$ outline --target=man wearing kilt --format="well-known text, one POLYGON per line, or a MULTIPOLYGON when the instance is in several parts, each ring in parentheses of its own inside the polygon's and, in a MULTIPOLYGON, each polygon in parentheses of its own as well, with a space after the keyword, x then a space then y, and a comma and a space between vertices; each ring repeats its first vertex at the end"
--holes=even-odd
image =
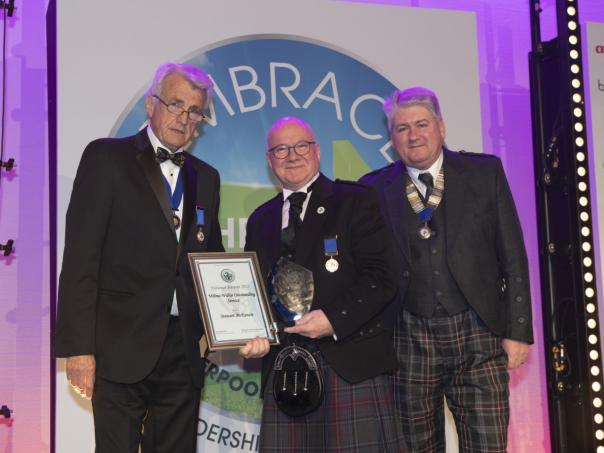
POLYGON ((363 177, 361 181, 374 187, 378 192, 384 217, 395 243, 400 266, 398 302, 402 305, 395 330, 395 345, 400 363, 394 377, 396 403, 407 443, 412 452, 445 452, 443 395, 454 416, 462 452, 506 452, 509 414, 508 395, 508 370, 522 365, 527 359, 529 344, 533 342, 527 259, 521 230, 514 203, 500 160, 492 155, 451 152, 444 147, 445 128, 436 95, 428 89, 416 87, 394 93, 384 104, 393 146, 402 160, 363 177))
POLYGON ((310 274, 314 291, 310 310, 285 329, 280 336, 281 344, 269 350, 267 340, 256 338, 239 350, 244 357, 263 357, 262 382, 264 403, 260 436, 260 452, 395 452, 406 451, 395 412, 393 394, 387 373, 397 366, 390 332, 383 321, 383 311, 395 295, 397 266, 393 258, 386 228, 373 190, 357 183, 330 180, 319 172, 320 147, 310 126, 300 119, 285 116, 269 129, 267 159, 268 165, 282 185, 282 192, 255 210, 247 224, 246 250, 257 252, 264 275, 276 275, 273 266, 284 262, 310 274))

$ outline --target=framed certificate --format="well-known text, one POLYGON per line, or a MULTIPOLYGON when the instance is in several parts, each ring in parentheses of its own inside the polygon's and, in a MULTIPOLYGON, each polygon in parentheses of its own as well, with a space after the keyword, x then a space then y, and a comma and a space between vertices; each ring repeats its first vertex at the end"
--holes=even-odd
POLYGON ((192 253, 188 254, 207 343, 209 351, 238 348, 244 345, 247 341, 256 337, 267 338, 271 345, 279 344, 276 323, 274 322, 263 281, 260 277, 260 269, 255 251, 239 253, 192 253))

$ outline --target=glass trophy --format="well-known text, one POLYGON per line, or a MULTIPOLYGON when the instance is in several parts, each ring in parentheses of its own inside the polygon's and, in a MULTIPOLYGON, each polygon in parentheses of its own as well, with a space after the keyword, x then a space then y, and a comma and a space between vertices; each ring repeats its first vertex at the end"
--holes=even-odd
POLYGON ((275 312, 282 321, 278 325, 281 330, 284 327, 293 326, 296 320, 300 318, 310 310, 312 304, 314 292, 314 281, 312 272, 304 267, 291 261, 285 257, 281 257, 274 266, 268 277, 268 295, 275 312))

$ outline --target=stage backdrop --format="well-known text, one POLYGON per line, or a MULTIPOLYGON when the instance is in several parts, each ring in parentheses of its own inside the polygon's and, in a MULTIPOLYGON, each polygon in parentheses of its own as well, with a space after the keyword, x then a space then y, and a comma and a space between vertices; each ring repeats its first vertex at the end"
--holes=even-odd
MULTIPOLYGON (((59 151, 58 157, 59 263, 61 259, 64 235, 64 216, 81 152, 89 141, 100 136, 122 136, 132 134, 145 125, 144 95, 156 66, 165 61, 189 62, 206 70, 216 83, 216 93, 210 119, 190 151, 216 167, 223 177, 221 219, 225 247, 231 251, 243 249, 246 217, 256 206, 276 193, 275 184, 265 166, 264 135, 272 122, 283 115, 297 115, 313 124, 322 148, 322 171, 330 177, 354 179, 371 169, 390 163, 392 154, 380 108, 381 100, 396 88, 420 84, 433 88, 440 96, 447 127, 447 144, 453 149, 481 150, 482 144, 475 16, 471 13, 310 0, 300 1, 266 0, 258 1, 228 0, 201 2, 175 0, 170 2, 141 0, 126 2, 111 0, 103 2, 62 2, 58 5, 59 151)), ((235 354, 224 353, 209 362, 199 425, 200 451, 256 451, 260 410, 258 362, 241 362, 235 354)), ((89 404, 70 391, 65 378, 63 361, 59 361, 57 384, 57 452, 93 452, 92 417, 89 404)))

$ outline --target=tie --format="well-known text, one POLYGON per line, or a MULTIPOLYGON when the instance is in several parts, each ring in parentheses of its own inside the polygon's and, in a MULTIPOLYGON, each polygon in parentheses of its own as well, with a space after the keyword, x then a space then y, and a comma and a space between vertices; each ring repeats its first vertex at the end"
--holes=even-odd
POLYGON ((173 163, 179 167, 183 166, 185 159, 185 152, 171 153, 165 149, 158 146, 156 154, 156 158, 159 163, 163 163, 167 160, 171 160, 173 163))
POLYGON ((432 177, 431 173, 427 172, 424 172, 419 174, 418 178, 421 182, 425 184, 426 188, 424 199, 427 203, 427 201, 432 193, 434 185, 433 177, 432 177))
POLYGON ((293 256, 295 252, 294 247, 295 236, 302 222, 300 215, 302 211, 303 204, 307 196, 307 193, 301 192, 294 192, 287 198, 290 203, 289 210, 289 219, 287 227, 283 229, 281 237, 285 253, 293 256))

